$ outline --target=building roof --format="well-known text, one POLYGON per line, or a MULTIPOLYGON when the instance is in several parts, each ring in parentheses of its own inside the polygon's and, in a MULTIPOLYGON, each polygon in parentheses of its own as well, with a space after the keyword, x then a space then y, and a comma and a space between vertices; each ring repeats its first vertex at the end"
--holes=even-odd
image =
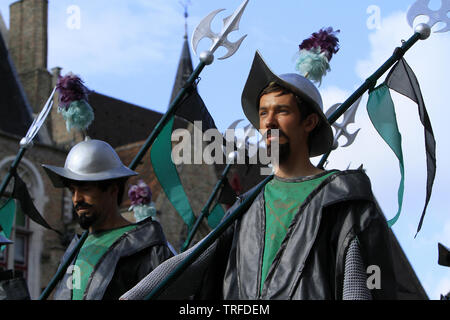
POLYGON ((6 44, 7 47, 8 45, 8 30, 5 23, 2 15, 0 11, 0 33, 1 33, 6 44))
POLYGON ((185 34, 184 38, 182 50, 177 70, 170 100, 171 103, 175 98, 178 93, 183 87, 186 84, 187 80, 193 71, 193 66, 188 43, 187 36, 185 34))
MULTIPOLYGON (((107 142, 114 148, 145 140, 151 132, 163 115, 156 111, 148 109, 114 98, 95 92, 89 94, 89 103, 94 108, 95 118, 88 130, 88 135, 93 138, 103 140, 107 142)), ((185 124, 181 124, 180 120, 176 121, 173 127, 185 127, 185 124)))
POLYGON ((32 110, 28 103, 26 96, 9 53, 1 32, 0 34, 0 130, 7 133, 19 136, 24 136, 32 122, 32 110))

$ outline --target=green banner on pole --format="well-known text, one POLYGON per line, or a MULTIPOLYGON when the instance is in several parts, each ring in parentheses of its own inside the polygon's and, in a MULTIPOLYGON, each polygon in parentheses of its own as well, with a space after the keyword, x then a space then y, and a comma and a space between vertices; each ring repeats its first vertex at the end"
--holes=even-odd
POLYGON ((171 158, 172 146, 171 137, 174 119, 173 116, 163 128, 153 144, 150 153, 151 160, 154 172, 164 191, 169 200, 179 214, 190 230, 195 221, 195 216, 191 207, 187 196, 183 187, 176 168, 171 158))
POLYGON ((213 229, 219 224, 225 214, 225 212, 223 209, 221 204, 220 203, 216 203, 216 204, 211 212, 207 218, 208 222, 208 225, 213 229))
POLYGON ((389 146, 395 154, 399 161, 399 163, 401 178, 398 190, 398 213, 391 219, 388 222, 389 227, 395 224, 399 217, 401 212, 404 189, 404 166, 402 149, 401 144, 401 135, 398 128, 394 106, 387 84, 382 84, 369 93, 369 99, 367 105, 367 110, 371 121, 375 128, 383 139, 389 146))

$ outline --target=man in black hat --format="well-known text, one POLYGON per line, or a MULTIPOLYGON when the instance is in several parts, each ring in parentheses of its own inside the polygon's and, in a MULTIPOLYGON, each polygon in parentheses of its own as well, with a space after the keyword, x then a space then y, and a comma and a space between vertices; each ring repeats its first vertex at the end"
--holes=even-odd
MULTIPOLYGON (((274 179, 268 182, 244 215, 225 231, 223 235, 212 245, 170 286, 163 292, 160 298, 183 298, 195 294, 197 298, 250 299, 395 299, 397 291, 387 223, 372 194, 370 181, 362 170, 326 171, 319 169, 311 163, 310 158, 328 152, 332 146, 333 137, 331 128, 323 112, 320 93, 310 80, 297 74, 285 74, 278 76, 271 72, 257 51, 242 96, 242 105, 245 114, 254 127, 259 129, 265 140, 269 151, 279 150, 278 160, 274 164, 274 179)), ((165 262, 130 291, 123 295, 121 299, 141 299, 183 259, 180 255, 165 262)), ((246 198, 244 194, 228 212, 233 211, 246 198)))
MULTIPOLYGON (((64 167, 58 167, 47 165, 43 166, 55 187, 66 187, 71 191, 74 208, 79 218, 80 226, 90 232, 76 258, 72 262, 63 278, 59 283, 54 294, 53 298, 59 300, 84 300, 117 299, 125 292, 131 288, 162 262, 173 255, 159 223, 150 217, 138 223, 134 224, 123 218, 119 211, 119 206, 122 200, 126 178, 138 174, 122 164, 118 156, 112 147, 104 141, 88 139, 74 146, 68 154, 64 167)), ((66 260, 79 240, 76 235, 62 259, 66 260)))

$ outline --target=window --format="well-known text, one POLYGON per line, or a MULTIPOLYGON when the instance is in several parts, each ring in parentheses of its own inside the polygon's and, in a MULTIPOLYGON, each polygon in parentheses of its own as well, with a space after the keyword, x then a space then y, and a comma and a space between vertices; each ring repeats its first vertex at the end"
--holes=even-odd
POLYGON ((27 278, 28 260, 28 246, 29 238, 31 233, 28 228, 29 223, 28 219, 20 209, 20 205, 16 211, 15 226, 14 249, 14 269, 16 277, 20 277, 27 278))

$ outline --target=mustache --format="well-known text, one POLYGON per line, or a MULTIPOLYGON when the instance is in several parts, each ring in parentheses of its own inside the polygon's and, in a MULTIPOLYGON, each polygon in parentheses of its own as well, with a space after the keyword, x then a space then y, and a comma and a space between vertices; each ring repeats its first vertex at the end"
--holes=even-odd
POLYGON ((281 137, 288 138, 286 134, 280 129, 269 129, 262 135, 264 140, 265 140, 271 137, 272 136, 274 131, 277 130, 278 132, 278 137, 281 138, 281 137))
POLYGON ((74 208, 76 211, 84 209, 88 209, 92 207, 93 206, 85 202, 80 202, 78 203, 74 206, 74 208))

